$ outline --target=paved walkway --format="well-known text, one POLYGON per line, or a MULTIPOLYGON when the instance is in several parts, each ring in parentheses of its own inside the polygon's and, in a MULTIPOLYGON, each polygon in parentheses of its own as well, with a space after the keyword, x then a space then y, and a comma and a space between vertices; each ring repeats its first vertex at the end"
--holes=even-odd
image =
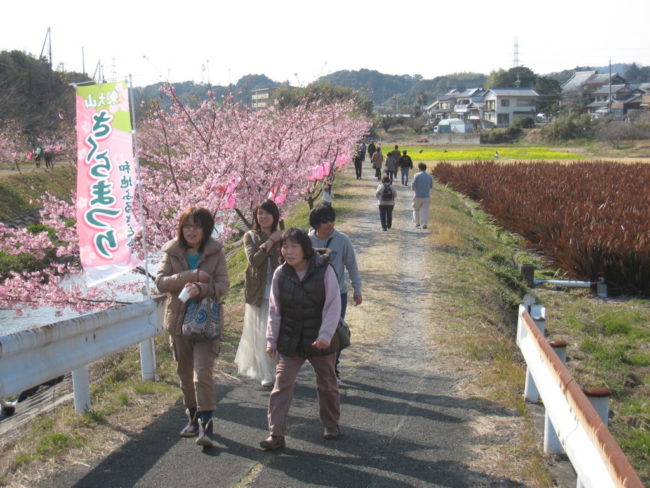
POLYGON ((182 422, 182 408, 176 405, 138 436, 95 466, 75 466, 40 484, 42 488, 70 486, 81 487, 178 487, 182 486, 225 487, 412 487, 513 487, 522 485, 469 468, 473 444, 490 444, 469 426, 478 416, 511 415, 497 405, 482 400, 466 399, 452 396, 455 378, 440 373, 435 352, 424 342, 428 323, 427 296, 434 292, 424 231, 416 230, 410 220, 410 191, 400 191, 392 231, 382 233, 374 197, 375 182, 367 176, 353 187, 363 204, 343 228, 352 238, 361 260, 365 287, 363 305, 348 314, 385 330, 382 344, 365 344, 355 339, 353 322, 353 347, 344 353, 342 399, 341 438, 336 441, 323 441, 318 417, 314 375, 307 362, 300 373, 289 420, 289 433, 285 450, 268 453, 257 446, 266 435, 266 407, 269 394, 254 382, 232 379, 218 385, 217 423, 219 446, 203 453, 191 439, 182 439, 177 434, 182 422))

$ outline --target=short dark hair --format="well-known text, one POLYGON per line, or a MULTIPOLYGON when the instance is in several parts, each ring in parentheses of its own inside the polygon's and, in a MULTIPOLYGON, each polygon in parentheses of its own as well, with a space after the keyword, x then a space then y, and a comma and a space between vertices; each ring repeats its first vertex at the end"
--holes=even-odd
POLYGON ((390 183, 390 177, 388 175, 384 175, 382 178, 382 183, 390 183))
POLYGON ((191 219, 194 224, 200 226, 203 231, 203 238, 199 248, 199 252, 203 252, 205 245, 210 238, 214 229, 214 219, 210 211, 206 208, 190 207, 183 211, 179 219, 177 238, 181 245, 186 249, 190 247, 183 235, 183 226, 191 219))
POLYGON ((269 213, 273 216, 272 233, 276 231, 280 219, 280 215, 279 210, 277 206, 274 201, 270 199, 265 199, 259 206, 255 207, 253 214, 253 223, 252 230, 262 230, 257 218, 257 213, 259 209, 262 209, 269 213))
POLYGON ((318 204, 310 213, 309 218, 309 225, 315 229, 318 229, 319 225, 324 222, 335 222, 336 216, 334 209, 330 206, 322 204, 318 204))
POLYGON ((303 251, 305 259, 310 260, 314 253, 314 249, 310 238, 306 232, 301 229, 294 227, 292 227, 286 230, 285 230, 282 236, 282 245, 287 241, 291 241, 295 242, 300 245, 303 251))
POLYGON ((422 171, 426 171, 427 167, 426 164, 422 163, 419 163, 418 165, 418 169, 420 169, 422 171))

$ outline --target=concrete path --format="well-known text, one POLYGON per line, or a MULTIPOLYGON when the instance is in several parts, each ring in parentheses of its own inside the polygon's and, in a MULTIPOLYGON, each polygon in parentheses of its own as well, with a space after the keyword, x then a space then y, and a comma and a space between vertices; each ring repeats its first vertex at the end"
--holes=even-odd
POLYGON ((270 453, 259 449, 259 441, 266 437, 266 407, 269 394, 255 383, 232 378, 219 383, 216 425, 219 446, 203 453, 191 439, 181 439, 177 433, 182 425, 182 409, 177 405, 121 448, 94 466, 74 466, 41 483, 39 487, 179 487, 183 486, 222 487, 412 487, 507 487, 524 486, 507 479, 497 478, 470 467, 473 445, 491 443, 470 427, 479 416, 510 416, 509 412, 488 401, 456 397, 451 393, 456 379, 440 372, 437 355, 426 342, 429 296, 435 292, 435 280, 429 265, 425 231, 415 229, 410 220, 410 191, 396 185, 399 192, 393 227, 389 232, 382 232, 374 198, 375 181, 367 178, 354 184, 355 212, 342 228, 352 238, 362 264, 364 283, 364 305, 350 310, 353 346, 343 354, 341 439, 334 441, 322 440, 318 412, 313 371, 307 362, 300 373, 289 420, 289 432, 286 449, 270 453), (363 320, 365 327, 377 327, 384 339, 378 343, 354 336, 355 321, 363 320))

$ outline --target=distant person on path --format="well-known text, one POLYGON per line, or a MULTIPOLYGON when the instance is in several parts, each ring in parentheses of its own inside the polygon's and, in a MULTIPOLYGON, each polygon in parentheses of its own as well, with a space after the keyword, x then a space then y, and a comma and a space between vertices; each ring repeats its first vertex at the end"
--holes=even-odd
POLYGON ((48 168, 53 169, 54 165, 54 153, 50 151, 46 151, 43 153, 43 157, 45 162, 46 168, 48 168))
POLYGON ((399 161, 399 165, 401 173, 401 182, 404 187, 408 186, 408 180, 409 172, 413 167, 413 163, 411 157, 407 155, 407 151, 405 149, 399 161))
POLYGON ((219 301, 227 292, 229 284, 225 257, 222 244, 211 237, 214 227, 214 220, 210 211, 204 208, 190 207, 181 214, 176 238, 166 243, 162 248, 163 258, 155 280, 158 291, 167 294, 167 299, 164 326, 170 335, 171 344, 180 380, 184 403, 189 421, 179 434, 183 437, 193 437, 198 435, 197 444, 204 447, 209 447, 214 445, 212 416, 216 406, 216 395, 213 373, 214 363, 220 348, 220 341, 192 342, 182 334, 182 325, 187 305, 177 297, 184 288, 188 288, 191 299, 200 300, 209 295, 219 301))
POLYGON ((391 185, 393 181, 397 176, 397 170, 401 156, 398 145, 394 145, 394 150, 390 152, 387 156, 386 161, 386 169, 390 178, 391 185))
POLYGON ((367 148, 368 157, 372 160, 372 156, 373 156, 377 149, 376 145, 375 145, 374 141, 371 141, 367 148))
POLYGON ((381 180, 381 171, 384 159, 383 155, 381 151, 381 147, 378 147, 372 156, 371 161, 373 168, 375 168, 375 176, 377 180, 381 180))
POLYGON ((418 166, 419 172, 413 177, 412 188, 414 192, 413 205, 413 220, 416 224, 416 228, 427 228, 428 218, 428 213, 430 202, 430 194, 433 184, 433 176, 426 172, 427 166, 423 163, 419 163, 418 166))
POLYGON ((381 226, 384 232, 392 227, 392 213, 394 208, 396 195, 397 193, 393 187, 388 176, 384 176, 382 179, 382 183, 378 186, 375 195, 378 202, 381 226))
POLYGON ((363 151, 362 152, 361 146, 357 151, 354 157, 354 163, 356 179, 361 179, 362 173, 362 167, 363 161, 365 157, 365 147, 363 151))
POLYGON ((364 142, 362 142, 359 149, 361 158, 361 159, 362 164, 365 159, 366 154, 367 150, 366 145, 364 142))
POLYGON ((274 385, 276 361, 266 354, 266 332, 271 284, 273 273, 279 264, 282 233, 278 229, 280 218, 279 210, 274 201, 266 199, 255 209, 252 229, 244 235, 243 241, 248 263, 245 276, 245 309, 243 330, 235 358, 235 363, 238 368, 238 373, 260 381, 262 387, 269 388, 274 385))
MULTIPOLYGON (((346 269, 352 284, 354 304, 359 306, 362 302, 362 283, 352 243, 346 234, 335 229, 335 212, 332 207, 318 206, 311 211, 309 218, 311 229, 309 235, 313 247, 331 249, 331 254, 329 260, 338 278, 341 301, 341 317, 345 318, 348 300, 348 285, 345 276, 346 269)), ((336 353, 336 378, 340 381, 339 365, 340 361, 340 351, 336 353)))
POLYGON ((268 451, 285 447, 288 413, 293 397, 297 375, 304 361, 308 360, 314 368, 316 375, 320 420, 324 427, 323 438, 331 440, 339 438, 340 398, 335 372, 335 352, 338 348, 338 339, 336 331, 340 316, 340 296, 336 274, 325 258, 315 251, 307 234, 300 229, 291 228, 283 233, 281 252, 285 263, 277 268, 273 276, 269 308, 269 320, 267 330, 267 353, 272 357, 279 356, 274 387, 269 399, 268 414, 269 437, 260 442, 260 446, 268 451))
POLYGON ((325 183, 323 187, 322 196, 322 204, 329 206, 331 206, 333 201, 332 188, 332 184, 330 183, 325 183))
POLYGON ((42 147, 39 146, 35 148, 34 155, 34 159, 37 168, 40 168, 40 164, 42 153, 42 147))

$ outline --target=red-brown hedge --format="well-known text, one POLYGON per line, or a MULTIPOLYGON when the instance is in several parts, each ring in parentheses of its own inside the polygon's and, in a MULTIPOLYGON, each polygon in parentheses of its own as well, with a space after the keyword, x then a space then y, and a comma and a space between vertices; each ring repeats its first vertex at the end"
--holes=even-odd
POLYGON ((574 278, 589 280, 595 280, 600 272, 604 273, 609 289, 620 293, 650 296, 650 164, 626 164, 595 161, 565 164, 561 163, 533 162, 506 164, 486 162, 458 165, 440 163, 431 171, 437 180, 481 203, 484 209, 495 217, 501 225, 521 235, 535 247, 551 257, 574 278))

